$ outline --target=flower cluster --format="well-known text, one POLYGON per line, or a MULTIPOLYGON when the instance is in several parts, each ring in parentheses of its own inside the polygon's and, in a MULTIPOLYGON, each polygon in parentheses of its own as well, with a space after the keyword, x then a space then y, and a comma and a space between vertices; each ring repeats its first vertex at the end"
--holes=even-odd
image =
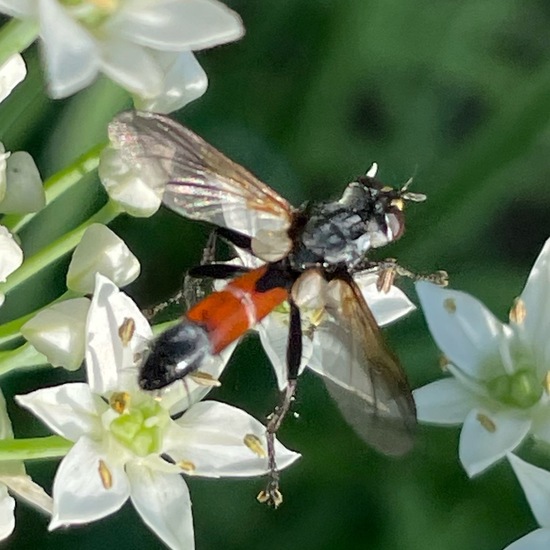
POLYGON ((507 457, 523 488, 541 528, 507 547, 514 550, 547 548, 550 537, 550 472, 527 463, 514 454, 526 436, 545 444, 550 444, 550 352, 548 336, 550 329, 550 310, 548 306, 548 290, 550 286, 550 239, 545 244, 531 271, 523 292, 512 304, 507 325, 502 323, 476 299, 465 293, 437 287, 420 281, 416 287, 429 328, 443 355, 443 369, 451 375, 416 390, 414 394, 420 422, 447 425, 462 425, 459 446, 459 458, 469 476, 473 476, 481 473, 501 459, 507 457))
POLYGON ((239 39, 244 33, 239 16, 216 0, 194 0, 183 2, 176 0, 151 1, 133 0, 98 1, 94 0, 1 0, 0 11, 27 23, 35 28, 40 37, 50 93, 56 98, 66 97, 86 87, 102 72, 134 95, 137 107, 166 112, 175 111, 203 94, 207 86, 207 78, 192 52, 239 39))

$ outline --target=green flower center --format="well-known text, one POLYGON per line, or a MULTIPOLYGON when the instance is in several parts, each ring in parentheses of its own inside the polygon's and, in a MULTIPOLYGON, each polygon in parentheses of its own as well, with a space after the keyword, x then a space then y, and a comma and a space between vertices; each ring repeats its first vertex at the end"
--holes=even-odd
POLYGON ((93 30, 101 26, 119 7, 121 0, 60 0, 60 3, 65 6, 73 17, 90 30, 93 30))
POLYGON ((543 386, 532 368, 521 368, 512 374, 499 376, 487 382, 486 386, 491 396, 495 399, 506 405, 526 409, 530 408, 540 400, 543 392, 543 386))
POLYGON ((154 399, 149 399, 138 405, 129 407, 111 422, 110 427, 110 431, 118 441, 127 447, 135 454, 139 456, 146 456, 152 453, 158 453, 162 445, 163 432, 170 420, 168 411, 162 408, 154 399))

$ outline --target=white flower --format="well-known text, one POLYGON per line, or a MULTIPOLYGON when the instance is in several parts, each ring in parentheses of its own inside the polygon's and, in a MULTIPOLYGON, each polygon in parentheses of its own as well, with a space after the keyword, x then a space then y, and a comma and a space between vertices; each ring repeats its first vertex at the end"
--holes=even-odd
POLYGON ((4 101, 11 93, 14 88, 26 77, 26 66, 24 61, 20 54, 13 54, 0 68, 0 102, 4 101))
MULTIPOLYGON (((23 252, 20 247, 15 241, 11 233, 5 227, 0 225, 0 282, 5 282, 8 276, 21 266, 23 259, 23 252)), ((0 293, 0 306, 4 301, 5 296, 0 293)))
MULTIPOLYGON (((99 274, 88 318, 86 357, 88 384, 74 383, 43 389, 18 397, 18 401, 43 420, 53 431, 74 442, 74 446, 60 464, 53 486, 54 510, 50 529, 64 525, 86 523, 103 517, 118 510, 129 497, 145 523, 171 548, 192 549, 194 545, 190 497, 182 473, 209 477, 262 475, 267 472, 267 461, 261 450, 266 447, 265 427, 242 411, 221 403, 203 402, 194 404, 177 420, 171 419, 169 409, 174 403, 169 391, 167 403, 164 393, 152 395, 139 390, 135 368, 151 336, 150 328, 134 303, 105 278, 99 274)), ((286 467, 299 457, 277 442, 276 447, 279 467, 286 467)), ((191 400, 194 391, 190 381, 191 400)))
MULTIPOLYGON (((63 1, 59 0, 0 0, 0 10, 8 15, 36 22, 39 26, 50 92, 54 98, 66 97, 87 86, 102 72, 132 93, 148 100, 170 93, 164 82, 167 75, 166 63, 157 56, 166 52, 176 58, 178 54, 211 47, 240 38, 244 32, 240 18, 224 5, 214 0, 112 0, 105 1, 89 0, 63 1)), ((171 83, 178 89, 175 93, 185 96, 191 76, 191 83, 196 76, 185 67, 179 66, 179 76, 170 76, 171 83)))
POLYGON ((23 213, 36 212, 43 208, 46 202, 42 179, 34 161, 29 153, 21 151, 12 153, 6 152, 2 143, 0 143, 0 213, 23 213))
POLYGON ((93 292, 96 273, 100 273, 112 280, 117 286, 125 286, 133 281, 138 277, 140 270, 140 263, 122 240, 106 226, 101 224, 92 224, 87 228, 73 254, 67 273, 67 287, 74 291, 85 294, 93 292))
POLYGON ((137 217, 148 217, 154 214, 160 207, 164 190, 164 174, 154 172, 161 169, 154 163, 148 163, 137 166, 136 164, 128 164, 122 157, 119 150, 109 146, 102 152, 98 169, 98 174, 103 185, 111 200, 115 202, 129 215, 137 217), (154 182, 163 182, 161 186, 151 187, 154 182))
MULTIPOLYGON (((32 480, 25 472, 23 461, 6 461, 0 463, 0 540, 7 538, 14 529, 15 521, 14 513, 15 501, 9 494, 8 490, 43 512, 52 513, 52 501, 42 488, 36 484, 32 480)), ((5 400, 0 390, 0 440, 13 439, 13 433, 10 421, 7 413, 5 400)))
POLYGON ((533 531, 527 535, 507 546, 505 550, 547 550, 550 546, 550 472, 530 464, 524 461, 510 452, 507 456, 522 487, 535 517, 541 527, 533 531))
POLYGON ((85 344, 85 328, 90 302, 89 298, 77 298, 64 301, 46 308, 39 312, 30 320, 22 326, 21 333, 39 352, 45 355, 48 361, 53 366, 61 366, 69 370, 75 370, 79 368, 84 360, 85 344))
POLYGON ((479 301, 464 293, 440 288, 428 283, 417 283, 417 291, 432 335, 448 362, 446 368, 453 376, 427 385, 414 392, 420 421, 450 425, 463 423, 459 447, 460 460, 470 476, 480 473, 517 447, 528 434, 550 443, 550 409, 548 392, 550 388, 550 266, 550 239, 536 261, 521 296, 515 303, 510 313, 510 324, 501 324, 479 301))
POLYGON ((184 52, 177 54, 166 52, 152 52, 164 74, 162 81, 163 87, 161 93, 151 98, 134 96, 134 104, 136 109, 164 113, 174 112, 204 94, 208 85, 207 75, 191 52, 184 52))

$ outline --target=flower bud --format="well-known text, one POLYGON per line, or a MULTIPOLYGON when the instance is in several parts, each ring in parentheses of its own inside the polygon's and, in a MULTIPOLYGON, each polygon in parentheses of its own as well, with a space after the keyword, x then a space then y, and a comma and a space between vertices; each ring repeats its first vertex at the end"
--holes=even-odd
POLYGON ((21 328, 21 333, 40 353, 44 354, 53 366, 61 366, 69 370, 75 370, 79 368, 84 358, 85 344, 85 326, 90 303, 89 298, 77 298, 55 304, 41 311, 37 314, 21 328))
POLYGON ((85 232, 80 243, 75 250, 67 274, 67 288, 85 294, 93 292, 95 284, 95 273, 101 273, 112 281, 118 286, 123 287, 136 279, 140 271, 139 262, 122 240, 106 226, 99 224, 93 224, 85 232))

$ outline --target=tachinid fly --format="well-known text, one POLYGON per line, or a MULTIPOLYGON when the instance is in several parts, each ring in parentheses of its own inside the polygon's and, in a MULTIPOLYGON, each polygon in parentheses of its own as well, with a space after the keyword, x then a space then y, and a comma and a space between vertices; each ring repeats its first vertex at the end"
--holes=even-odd
MULTIPOLYGON (((212 356, 219 353, 285 301, 289 307, 289 330, 287 350, 288 383, 282 404, 270 418, 267 428, 271 479, 263 497, 275 505, 279 502, 278 479, 273 448, 273 437, 291 403, 302 358, 302 317, 300 309, 313 296, 338 329, 338 352, 326 365, 326 383, 346 419, 369 444, 387 454, 401 454, 410 449, 416 420, 415 406, 407 380, 397 357, 387 346, 355 278, 366 271, 382 273, 385 264, 368 261, 369 249, 381 247, 401 237, 404 230, 404 202, 425 200, 423 195, 385 186, 375 179, 375 169, 349 183, 339 200, 314 203, 296 208, 242 167, 230 160, 191 131, 165 116, 130 110, 119 115, 110 125, 110 140, 126 160, 151 174, 153 187, 164 188, 163 203, 184 217, 211 223, 223 239, 260 260, 257 267, 250 269, 218 263, 197 267, 192 275, 231 279, 224 288, 207 296, 191 308, 177 325, 162 334, 154 341, 140 374, 140 386, 146 390, 157 390, 198 370, 212 356)), ((311 330, 323 330, 322 321, 311 330)))

